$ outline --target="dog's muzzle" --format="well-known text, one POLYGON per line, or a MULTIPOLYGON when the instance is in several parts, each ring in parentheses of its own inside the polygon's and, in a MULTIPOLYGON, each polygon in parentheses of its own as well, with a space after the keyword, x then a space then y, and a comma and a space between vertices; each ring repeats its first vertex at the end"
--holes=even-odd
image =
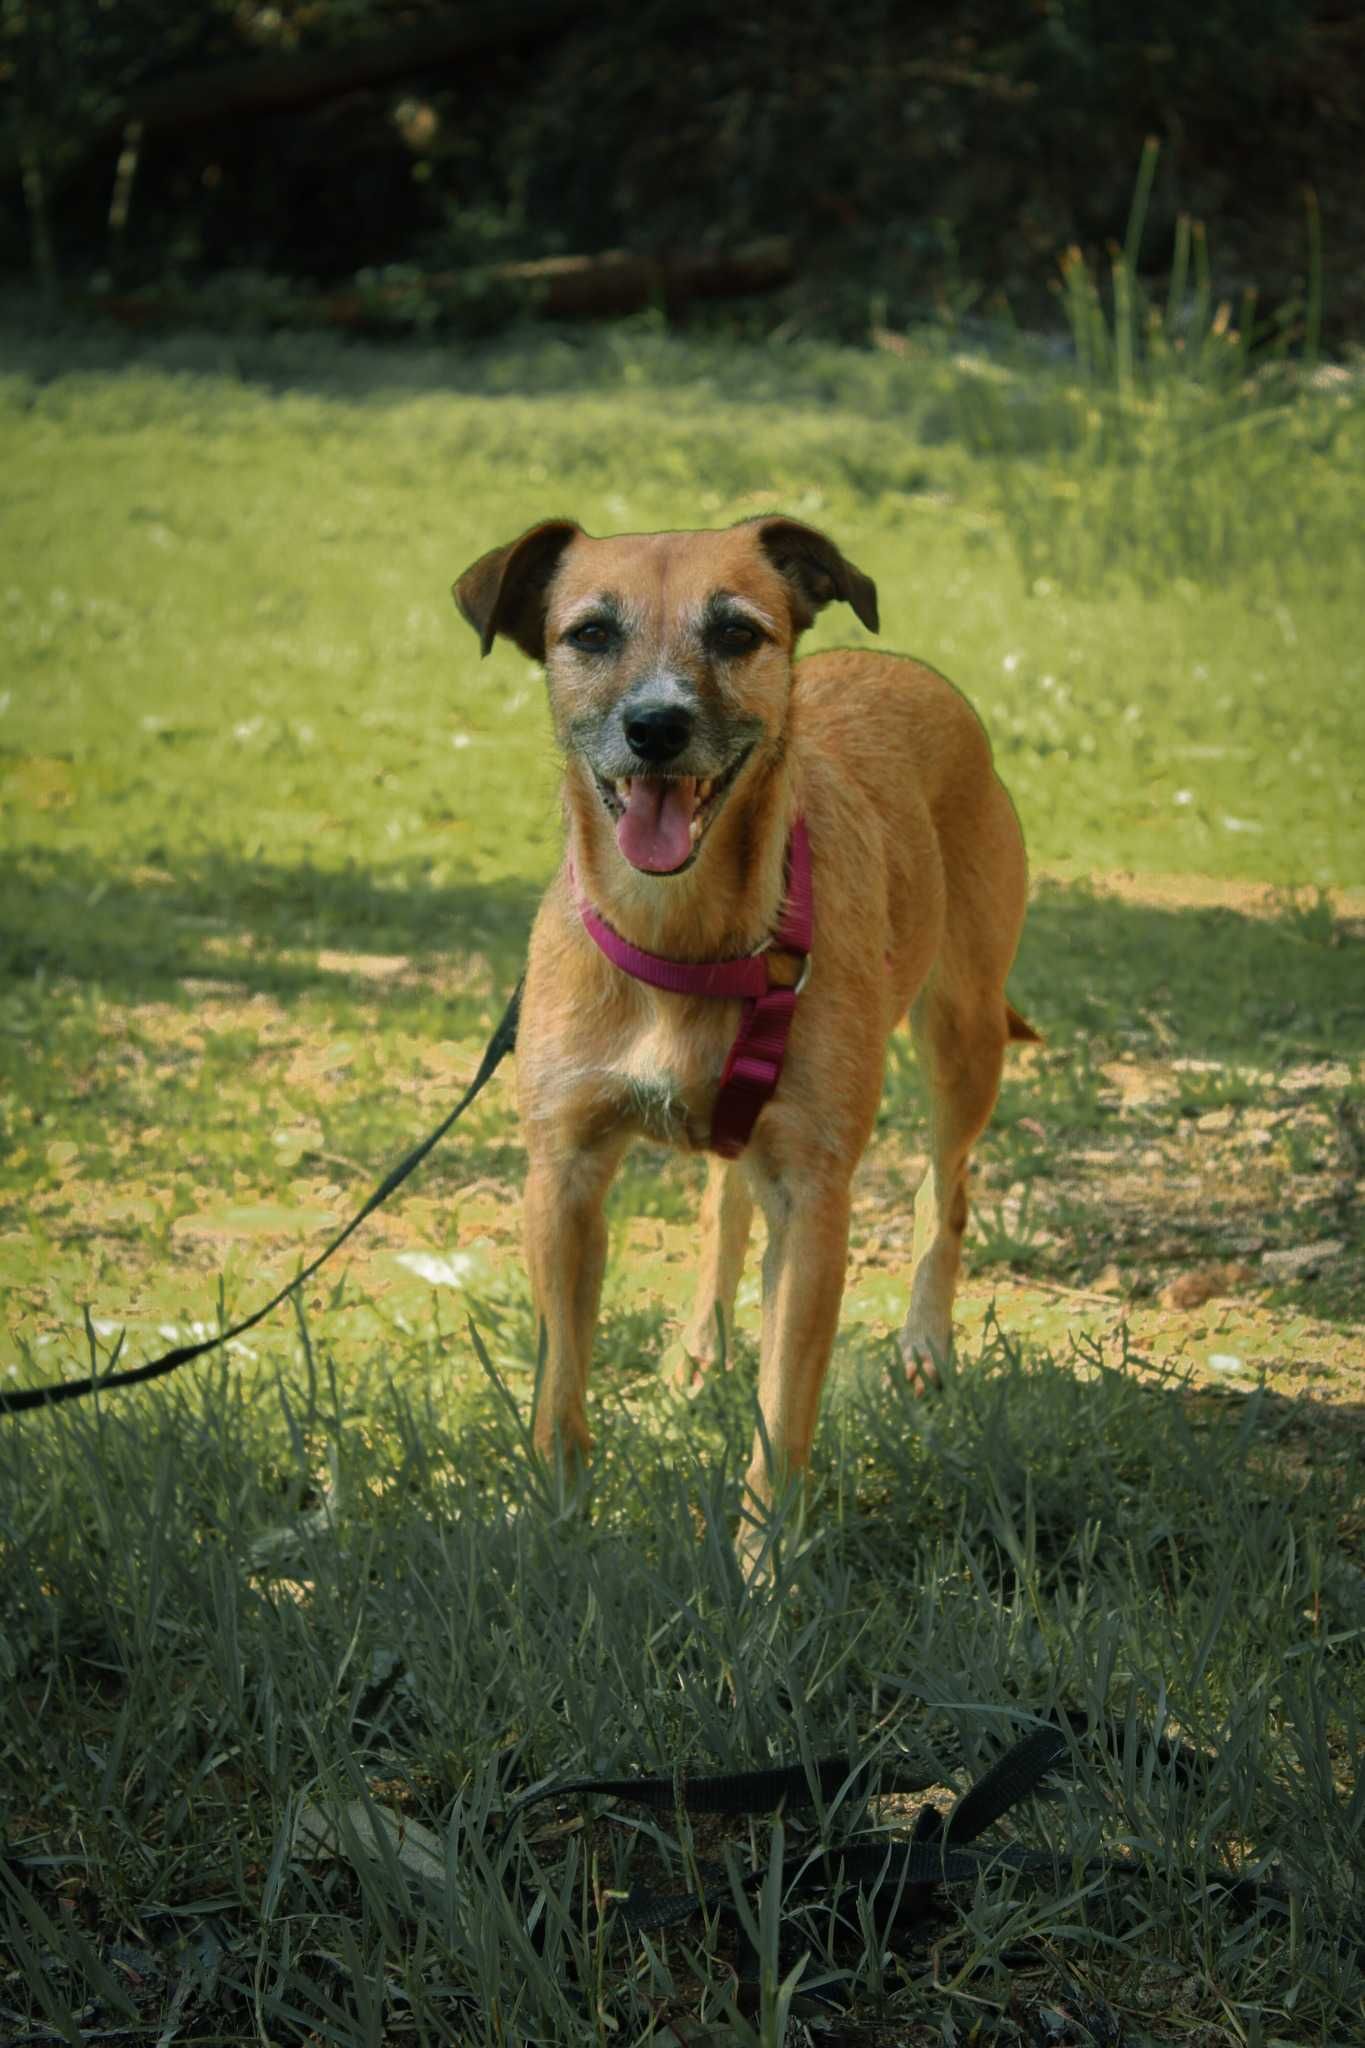
POLYGON ((641 774, 609 779, 594 769, 599 796, 614 823, 618 850, 637 871, 659 875, 675 875, 691 865, 714 818, 753 748, 743 747, 722 773, 716 776, 641 774))

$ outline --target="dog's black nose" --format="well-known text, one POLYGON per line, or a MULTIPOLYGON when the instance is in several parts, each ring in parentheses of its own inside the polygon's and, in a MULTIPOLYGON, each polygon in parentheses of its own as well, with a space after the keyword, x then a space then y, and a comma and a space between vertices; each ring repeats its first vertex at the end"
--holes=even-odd
POLYGON ((624 721, 625 735, 632 749, 641 760, 654 765, 670 762, 685 749, 691 736, 693 722, 691 713, 675 704, 662 706, 642 706, 632 710, 624 721))

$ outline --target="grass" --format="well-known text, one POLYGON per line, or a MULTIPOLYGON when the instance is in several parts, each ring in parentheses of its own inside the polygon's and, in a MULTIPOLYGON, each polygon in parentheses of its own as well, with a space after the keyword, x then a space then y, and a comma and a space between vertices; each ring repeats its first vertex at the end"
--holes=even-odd
POLYGON ((612 1196, 616 1247, 599 1350, 591 1513, 560 1503, 524 1456, 536 1343, 515 1244, 520 1154, 504 1082, 289 1320, 157 1389, 0 1427, 0 1756, 8 1781, 0 2035, 19 2041, 799 2041, 1346 2042, 1360 2027, 1359 1895, 1365 1278, 1362 879, 1361 388, 1215 338, 1213 308, 1190 330, 1135 322, 1123 359, 979 350, 930 334, 873 352, 726 346, 637 327, 449 353, 345 349, 320 339, 6 342, 1 397, 0 1367, 22 1382, 78 1372, 126 1333, 127 1359, 260 1299, 450 1102, 497 1016, 559 838, 539 678, 508 650, 482 666, 445 593, 465 561, 549 510, 595 529, 724 521, 772 503, 828 527, 880 584, 887 645, 913 648, 961 681, 987 716, 1040 876, 1013 992, 1048 1042, 1015 1059, 982 1160, 958 1373, 927 1409, 885 1367, 903 1296, 919 1115, 913 1066, 898 1050, 857 1197, 854 1261, 810 1503, 785 1508, 777 1584, 745 1596, 727 1547, 753 1391, 756 1282, 746 1281, 735 1366, 685 1405, 658 1374, 685 1291, 698 1167, 639 1154, 612 1196), (560 1801, 494 1847, 505 1800, 545 1773, 724 1767, 879 1743, 933 1759, 947 1790, 1054 1706, 1123 1727, 1005 1829, 1063 1852, 1055 1888, 994 1876, 895 1953, 823 1913, 777 1911, 818 1822, 634 1825, 560 1801), (675 1886, 726 1850, 770 1865, 754 1990, 724 1923, 635 1938, 597 1902, 632 1879, 675 1886), (1294 1914, 1238 1917, 1197 1876, 1215 1863, 1281 1871, 1294 1914), (1163 1728, 1215 1758, 1196 1794, 1159 1760, 1163 1728), (1134 1880, 1085 1895, 1068 1857, 1127 1855, 1134 1880), (1203 335, 1193 377, 1174 340, 1203 335))
MULTIPOLYGON (((625 1880, 631 1832, 560 1806, 495 1855, 495 1821, 509 1787, 554 1771, 721 1768, 871 1743, 980 1766, 998 1740, 1056 1704, 1129 1720, 1118 1756, 1088 1753, 1079 1776, 1020 1825, 1070 1855, 1125 1848, 1141 1880, 1090 1900, 991 1882, 935 1932, 936 1956, 864 1953, 816 1913, 789 1929, 808 1950, 803 1986, 851 2004, 874 2038, 910 2040, 930 2017, 963 2029, 1011 1997, 1027 2011, 1067 1982, 1140 2029, 1145 2010, 1215 2040, 1239 2010, 1261 2015, 1262 2038, 1334 2038, 1360 1979, 1334 1938, 1349 1928, 1361 1802, 1337 1792, 1358 1746, 1359 1589, 1324 1537, 1350 1481, 1328 1460, 1306 1485, 1278 1457, 1297 1425, 1269 1399, 1230 1419, 1176 1379, 1148 1387, 1087 1357, 1031 1367, 998 1335, 931 1413, 878 1385, 879 1358, 853 1357, 821 1447, 815 1498, 770 1594, 746 1597, 736 1584, 726 1534, 742 1401, 722 1390, 687 1415, 637 1368, 624 1376, 602 1433, 591 1524, 553 1512, 526 1478, 519 1424, 489 1388, 452 1386, 433 1335, 392 1343, 343 1376, 319 1328, 299 1330, 293 1367, 216 1371, 140 1410, 78 1411, 39 1438, 8 1435, 6 1479, 29 1505, 12 1547, 10 1738, 26 1762, 10 1890, 62 1931, 55 1959, 31 1917, 26 1980, 50 1987, 46 2017, 149 2026, 179 1992, 190 2039, 644 2039, 681 2014, 725 2015, 737 1992, 724 1944, 698 1926, 645 1947, 593 1922, 592 1898, 625 1880), (423 1886, 358 1849, 304 1854, 293 1832, 303 1809, 342 1813, 358 1802, 430 1829, 442 1864, 423 1886), (1244 1860, 1277 1865, 1303 1900, 1293 1929, 1227 1917, 1188 1871, 1244 1860), (1167 1722, 1218 1756, 1198 1799, 1157 1766, 1144 1729, 1167 1722), (545 1900, 537 1941, 527 1942, 516 1886, 545 1900)), ((687 1838, 666 1822, 631 1858, 672 1889, 687 1883, 687 1838)), ((809 1831, 788 1817, 788 1857, 799 1857, 809 1831)), ((763 1822, 748 1849, 772 1852, 763 1822)))
POLYGON ((1112 248, 1108 278, 1099 280, 1075 247, 1062 260, 1060 286, 1074 351, 1067 375, 1046 381, 996 361, 974 362, 963 386, 972 446, 994 466, 1018 561, 1035 588, 1056 578, 1073 587, 1104 589, 1119 563, 1139 588, 1151 594, 1247 574, 1274 600, 1323 594, 1341 572, 1337 544, 1353 491, 1334 461, 1351 440, 1350 376, 1318 360, 1322 304, 1321 233, 1315 198, 1307 192, 1309 276, 1305 299, 1261 316, 1254 288, 1243 292, 1240 308, 1213 302, 1205 230, 1182 215, 1177 224, 1164 304, 1144 289, 1139 262, 1159 145, 1150 137, 1141 162, 1124 245, 1112 248), (1282 482, 1315 474, 1334 484, 1314 504, 1282 482), (1329 402, 1304 405, 1304 377, 1329 402))

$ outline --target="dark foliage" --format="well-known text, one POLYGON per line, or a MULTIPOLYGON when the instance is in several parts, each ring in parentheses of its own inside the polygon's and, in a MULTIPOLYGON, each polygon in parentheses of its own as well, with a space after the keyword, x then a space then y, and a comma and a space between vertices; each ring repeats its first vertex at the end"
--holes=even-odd
MULTIPOLYGON (((1338 0, 951 0, 931 11, 884 0, 800 0, 739 10, 721 0, 611 0, 578 12, 543 9, 529 27, 506 9, 508 41, 403 77, 391 72, 312 104, 148 127, 125 256, 135 279, 245 267, 306 279, 339 279, 363 267, 407 262, 454 270, 494 258, 625 246, 657 254, 780 232, 796 240, 802 274, 798 312, 826 327, 864 326, 873 294, 894 318, 1004 293, 1026 317, 1042 312, 1038 282, 1072 241, 1093 249, 1121 233, 1143 137, 1163 141, 1146 251, 1153 269, 1166 261, 1174 217, 1183 210, 1216 223, 1215 261, 1230 288, 1254 278, 1276 300, 1292 294, 1306 267, 1301 186, 1311 183, 1323 204, 1329 274, 1349 280, 1365 233, 1358 167, 1365 141, 1365 16, 1338 0)), ((0 92, 7 88, 8 172, 0 194, 0 262, 15 270, 28 260, 17 137, 37 137, 48 163, 58 255, 69 275, 103 267, 120 114, 152 83, 252 56, 277 69, 357 38, 397 39, 466 11, 436 4, 317 0, 269 9, 147 0, 111 11, 96 0, 12 0, 0 40, 0 92)), ((1332 311, 1338 330, 1357 324, 1364 304, 1345 284, 1332 311)))

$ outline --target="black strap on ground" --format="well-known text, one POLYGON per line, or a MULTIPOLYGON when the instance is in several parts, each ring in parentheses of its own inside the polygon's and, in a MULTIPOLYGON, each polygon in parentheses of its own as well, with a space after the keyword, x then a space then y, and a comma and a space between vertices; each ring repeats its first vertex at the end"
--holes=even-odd
MULTIPOLYGON (((930 1804, 921 1809, 908 1834, 865 1834, 806 1853, 783 1892, 788 1905, 836 1896, 851 1886, 881 1899, 884 1917, 900 1922, 920 1920, 929 1912, 940 1886, 973 1882, 988 1868, 1006 1869, 1034 1879, 1076 1872, 1063 1853, 1008 1844, 974 1847, 980 1835, 1040 1787, 1087 1729, 1086 1716, 1074 1714, 1040 1724, 1003 1753, 959 1798, 946 1817, 930 1804)), ((530 1807, 547 1799, 596 1795, 658 1811, 737 1816, 821 1804, 852 1788, 863 1797, 875 1765, 878 1792, 918 1791, 943 1782, 943 1770, 921 1766, 904 1757, 851 1759, 843 1754, 799 1764, 711 1776, 678 1773, 655 1777, 545 1781, 530 1788, 508 1811, 500 1840, 530 1807)), ((765 1863, 733 1876, 713 1863, 696 1868, 704 1882, 685 1892, 668 1893, 637 1886, 615 1903, 624 1924, 641 1932, 676 1925, 696 1914, 734 1914, 736 1892, 755 1893, 768 1875, 765 1863)), ((1201 1881, 1241 1911, 1288 1912, 1288 1896, 1281 1886, 1218 1868, 1200 1872, 1201 1881)), ((1081 1875, 1129 1881, 1140 1874, 1140 1865, 1113 1858, 1087 1860, 1081 1875)), ((1158 1748, 1185 1776, 1206 1770, 1211 1760, 1200 1753, 1162 1740, 1158 1748)), ((1122 1742, 1122 1730, 1103 1727, 1091 1732, 1114 1749, 1122 1742)))
MULTIPOLYGON (((623 1800, 657 1811, 726 1815, 747 1815, 829 1801, 848 1789, 867 1790, 862 1782, 875 1770, 881 1792, 917 1792, 943 1782, 942 1772, 897 1753, 851 1758, 841 1753, 806 1763, 770 1766, 741 1772, 695 1776, 685 1772, 654 1777, 545 1779, 525 1789, 505 1812, 499 1843, 530 1808, 550 1798, 564 1799, 592 1795, 623 1800)), ((1105 1724, 1093 1731, 1084 1713, 1069 1713, 1042 1723, 998 1758, 963 1796, 952 1816, 953 1840, 970 1840, 1031 1793, 1066 1752, 1068 1729, 1079 1741, 1093 1733, 1116 1755, 1122 1748, 1124 1730, 1105 1724)), ((1156 1756, 1188 1783, 1207 1770, 1212 1759, 1184 1744, 1158 1738, 1156 1756)))
MULTIPOLYGON (((207 1339, 177 1347, 142 1365, 16 1391, 0 1391, 0 1415, 19 1413, 158 1378, 209 1354, 254 1328, 300 1288, 339 1250, 360 1226, 412 1174, 477 1097, 515 1043, 522 987, 519 982, 486 1048, 472 1083, 438 1127, 415 1147, 386 1175, 354 1216, 309 1264, 251 1315, 207 1339)), ((121 1337, 113 1355, 115 1361, 123 1343, 121 1337)))

